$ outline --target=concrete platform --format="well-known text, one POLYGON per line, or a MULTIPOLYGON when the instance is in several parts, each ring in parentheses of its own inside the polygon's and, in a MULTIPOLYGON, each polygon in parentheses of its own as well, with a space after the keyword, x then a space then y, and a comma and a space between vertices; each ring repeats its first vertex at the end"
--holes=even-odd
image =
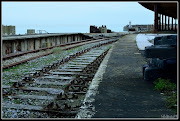
POLYGON ((116 43, 108 60, 106 69, 102 79, 100 83, 99 82, 98 92, 94 98, 92 105, 94 108, 94 113, 91 118, 162 118, 163 115, 174 115, 174 111, 170 110, 165 106, 166 102, 165 98, 158 92, 154 90, 154 86, 152 82, 148 82, 143 80, 142 67, 146 63, 144 58, 139 52, 135 42, 136 34, 130 34, 132 35, 127 35, 117 42, 116 43))

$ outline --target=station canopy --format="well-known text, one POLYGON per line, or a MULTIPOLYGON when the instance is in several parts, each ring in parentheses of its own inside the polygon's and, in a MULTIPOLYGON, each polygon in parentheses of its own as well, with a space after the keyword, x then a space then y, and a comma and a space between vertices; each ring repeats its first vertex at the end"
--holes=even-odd
POLYGON ((164 3, 160 2, 139 2, 139 4, 140 4, 146 8, 150 10, 154 11, 154 5, 157 4, 158 5, 157 10, 158 8, 158 13, 171 17, 175 18, 176 20, 177 18, 177 2, 162 2, 164 3))

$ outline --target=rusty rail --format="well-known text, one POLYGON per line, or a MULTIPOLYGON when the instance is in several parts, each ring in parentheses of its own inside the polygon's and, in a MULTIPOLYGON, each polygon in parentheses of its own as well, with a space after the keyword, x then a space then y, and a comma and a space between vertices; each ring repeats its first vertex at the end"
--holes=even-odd
POLYGON ((3 69, 5 69, 18 65, 26 62, 40 57, 48 55, 53 53, 54 52, 50 52, 48 53, 34 57, 24 60, 14 63, 9 65, 3 66, 3 69))

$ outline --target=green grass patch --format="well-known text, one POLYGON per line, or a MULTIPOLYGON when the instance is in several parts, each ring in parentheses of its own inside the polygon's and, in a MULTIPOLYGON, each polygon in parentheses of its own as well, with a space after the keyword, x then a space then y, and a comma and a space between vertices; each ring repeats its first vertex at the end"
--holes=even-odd
POLYGON ((9 71, 9 69, 3 69, 4 73, 6 71, 9 71))
POLYGON ((25 63, 11 67, 8 69, 3 69, 3 72, 8 71, 19 69, 20 69, 22 65, 23 66, 28 62, 25 62, 25 63))
POLYGON ((176 88, 176 84, 169 81, 171 80, 167 79, 158 78, 158 79, 154 81, 155 86, 155 90, 157 90, 161 92, 174 91, 176 88))
POLYGON ((174 93, 170 96, 166 98, 167 100, 167 107, 170 108, 174 108, 176 113, 177 111, 177 92, 174 93))
POLYGON ((15 100, 14 101, 15 104, 20 104, 21 102, 21 100, 19 99, 17 99, 15 100))
POLYGON ((15 83, 13 82, 8 82, 7 84, 11 86, 15 83))
POLYGON ((53 53, 62 53, 62 51, 63 51, 61 47, 56 47, 52 49, 53 53))
POLYGON ((171 79, 166 79, 158 78, 158 79, 154 81, 155 86, 154 89, 165 94, 163 95, 168 97, 166 97, 167 104, 165 105, 169 108, 173 109, 176 114, 177 114, 177 84, 174 83, 169 80, 171 79))

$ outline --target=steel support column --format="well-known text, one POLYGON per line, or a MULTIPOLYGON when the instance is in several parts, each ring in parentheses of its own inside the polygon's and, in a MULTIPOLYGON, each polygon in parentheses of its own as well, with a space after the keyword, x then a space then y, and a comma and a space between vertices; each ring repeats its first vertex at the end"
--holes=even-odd
POLYGON ((175 31, 177 30, 176 26, 177 28, 176 22, 176 18, 175 21, 175 31))
POLYGON ((170 30, 169 19, 169 15, 168 18, 168 30, 170 30))
POLYGON ((166 21, 167 16, 165 14, 165 30, 167 30, 167 26, 166 21))
POLYGON ((172 16, 172 21, 171 30, 173 30, 173 18, 172 16))
POLYGON ((158 15, 157 4, 154 4, 154 33, 157 33, 158 31, 158 15))
POLYGON ((164 26, 163 22, 165 21, 163 21, 164 17, 162 13, 162 25, 161 23, 162 27, 162 32, 164 28, 163 26, 164 26))
POLYGON ((161 31, 161 14, 159 14, 158 17, 158 30, 161 31))

